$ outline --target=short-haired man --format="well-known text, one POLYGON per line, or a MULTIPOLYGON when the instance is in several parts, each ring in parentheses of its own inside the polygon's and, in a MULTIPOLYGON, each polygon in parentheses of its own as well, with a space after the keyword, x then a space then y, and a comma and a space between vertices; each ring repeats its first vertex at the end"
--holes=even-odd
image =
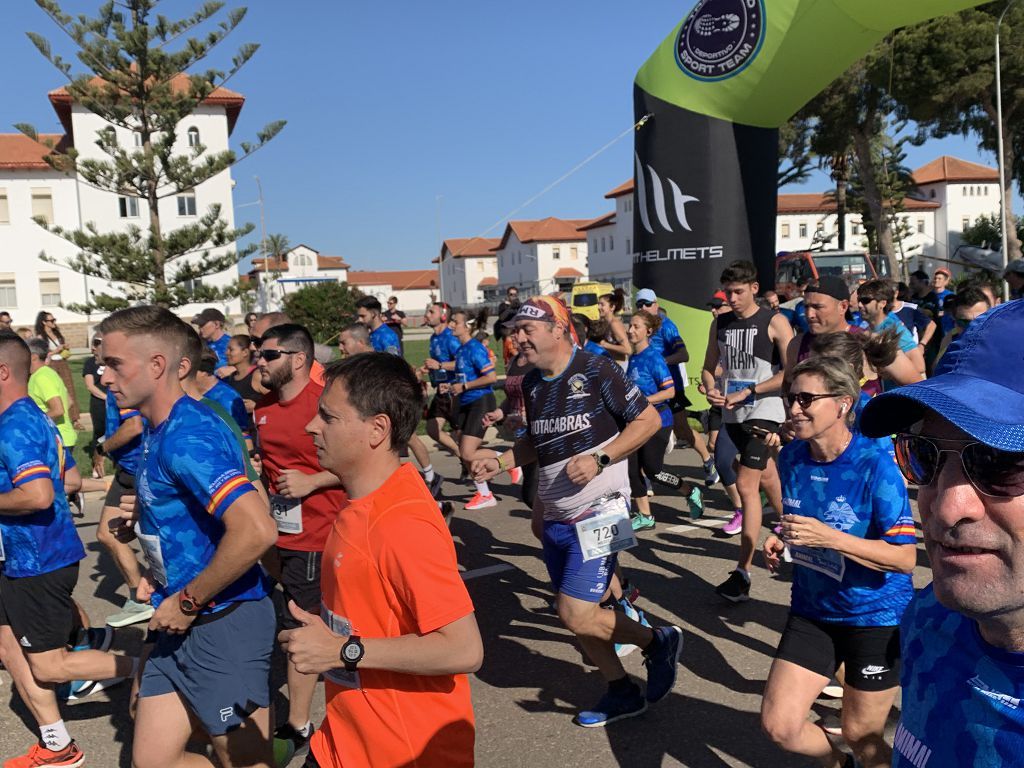
POLYGON ((365 352, 331 365, 316 416, 308 423, 322 465, 339 478, 352 496, 349 504, 334 520, 324 549, 323 606, 307 613, 291 602, 288 607, 300 626, 279 635, 291 664, 312 677, 325 675, 326 719, 311 741, 308 768, 354 766, 472 766, 474 762, 474 719, 467 675, 481 667, 483 649, 472 603, 458 571, 453 543, 429 491, 412 467, 400 464, 400 454, 423 412, 422 390, 411 367, 394 356, 365 352))
POLYGON ((574 634, 609 686, 607 692, 593 708, 579 713, 574 721, 582 727, 600 727, 644 712, 649 704, 665 698, 673 687, 682 645, 682 631, 674 625, 650 629, 622 612, 602 609, 601 602, 609 597, 618 551, 610 546, 593 547, 585 522, 600 515, 606 507, 611 515, 620 514, 617 530, 633 534, 625 517, 629 486, 625 459, 654 435, 661 425, 660 415, 610 358, 589 354, 576 346, 568 308, 552 296, 537 296, 524 303, 512 321, 521 353, 537 367, 526 375, 522 383, 527 415, 527 434, 497 458, 482 458, 472 463, 475 477, 484 480, 515 466, 538 462, 537 501, 534 505, 534 532, 541 539, 545 563, 557 595, 557 610, 562 623, 574 634), (648 672, 646 697, 627 675, 615 650, 615 644, 642 647, 648 672))
POLYGON ((405 312, 397 308, 398 300, 396 296, 390 296, 387 300, 387 304, 386 308, 382 313, 382 317, 385 323, 395 334, 399 341, 399 346, 400 354, 404 356, 403 337, 404 333, 403 329, 407 322, 407 317, 405 312))
POLYGON ((918 592, 904 614, 900 632, 902 651, 902 713, 894 740, 894 768, 921 768, 928 766, 1019 766, 1024 752, 1024 540, 1024 367, 1019 338, 1024 322, 1024 302, 1008 302, 983 314, 950 346, 931 379, 884 394, 865 406, 860 428, 869 438, 896 434, 896 456, 907 481, 919 486, 917 497, 924 539, 932 570, 933 584, 918 592))
MULTIPOLYGON (((310 379, 310 371, 313 360, 313 341, 308 331, 298 323, 271 326, 263 335, 257 363, 261 383, 270 393, 256 405, 254 413, 265 477, 278 532, 276 547, 278 577, 287 600, 293 600, 304 611, 318 611, 321 599, 321 556, 334 518, 349 502, 337 476, 321 467, 313 441, 303 427, 314 417, 323 387, 310 379)), ((274 736, 290 751, 302 749, 314 730, 310 720, 310 709, 318 678, 298 672, 293 664, 288 664, 287 674, 289 701, 289 718, 274 736)), ((287 611, 280 618, 281 629, 293 629, 299 625, 287 611)))
MULTIPOLYGON (((437 389, 441 383, 447 383, 454 374, 456 354, 461 344, 451 328, 450 322, 453 309, 445 302, 434 302, 428 307, 425 317, 425 323, 432 331, 429 346, 429 357, 425 360, 424 369, 431 384, 437 389)), ((444 429, 444 422, 453 423, 458 410, 458 401, 453 395, 436 392, 428 406, 426 427, 428 435, 436 442, 457 458, 461 458, 458 445, 444 429)))
POLYGON ((275 539, 274 525, 259 494, 247 478, 234 436, 217 415, 184 393, 180 381, 191 365, 187 355, 193 330, 166 309, 145 306, 116 311, 101 323, 105 369, 101 378, 121 407, 135 408, 149 421, 143 439, 143 455, 137 474, 137 533, 149 566, 139 585, 140 598, 150 598, 155 610, 149 625, 154 641, 141 676, 133 746, 133 764, 140 767, 182 764, 196 722, 208 733, 218 760, 225 766, 271 766, 269 674, 274 635, 273 607, 259 559, 275 539))
POLYGON ((72 594, 78 579, 79 563, 86 555, 71 517, 63 486, 64 446, 54 426, 27 395, 31 353, 23 340, 9 331, 0 331, 0 549, 4 562, 0 574, 0 654, 22 698, 37 721, 41 739, 27 753, 4 764, 18 768, 48 765, 75 766, 84 763, 83 753, 69 735, 58 709, 53 684, 74 680, 101 680, 132 675, 135 660, 94 650, 68 652, 67 645, 73 629, 75 609, 72 594))
MULTIPOLYGON (((291 318, 286 312, 271 312, 257 315, 250 328, 250 347, 253 354, 253 360, 262 342, 262 336, 269 328, 279 325, 294 323, 291 318)), ((318 360, 314 359, 310 372, 311 380, 322 386, 324 382, 324 365, 318 360)))
POLYGON ((376 351, 401 356, 401 345, 397 334, 383 321, 381 304, 374 296, 364 296, 356 301, 356 313, 358 321, 365 324, 370 330, 370 343, 376 351))
POLYGON ((931 286, 938 305, 939 310, 942 317, 942 328, 944 333, 948 332, 952 329, 953 321, 952 315, 947 316, 945 309, 945 300, 955 293, 947 287, 951 279, 951 271, 945 267, 939 267, 933 274, 931 286))
POLYGON ((10 330, 12 325, 12 318, 9 312, 5 311, 0 311, 0 330, 10 330))
POLYGON ((1004 273, 1004 278, 1008 284, 1010 289, 1010 299, 1017 299, 1024 298, 1024 259, 1017 259, 1009 263, 1004 273))
POLYGON ((979 288, 969 287, 961 290, 956 296, 955 306, 950 310, 954 317, 954 325, 953 330, 946 334, 942 341, 936 360, 938 362, 944 355, 952 342, 966 331, 973 321, 993 307, 991 301, 986 293, 979 288))
POLYGON ((857 300, 867 330, 880 335, 890 329, 897 334, 899 348, 907 357, 918 373, 923 378, 925 371, 924 353, 918 346, 910 330, 891 309, 896 295, 895 285, 891 281, 880 279, 868 280, 859 286, 857 292, 857 300))
MULTIPOLYGON (((751 565, 761 531, 762 509, 760 494, 762 475, 774 459, 766 440, 770 433, 777 433, 786 416, 780 393, 788 348, 793 335, 790 324, 782 314, 759 306, 756 301, 759 285, 756 267, 749 261, 735 261, 721 273, 721 286, 732 311, 718 316, 712 321, 708 346, 702 372, 702 382, 709 404, 722 407, 725 429, 740 454, 736 485, 743 505, 723 529, 727 534, 741 533, 740 551, 736 568, 716 590, 719 595, 733 603, 749 599, 751 565)), ((781 488, 775 471, 766 490, 775 510, 782 510, 781 488)))
POLYGON ((370 339, 370 330, 368 326, 361 322, 356 321, 345 328, 339 333, 339 351, 342 358, 368 351, 374 351, 370 339))
POLYGON ((70 399, 68 390, 58 373, 46 364, 50 354, 46 340, 34 336, 28 343, 31 354, 31 363, 28 387, 28 394, 36 404, 55 424, 65 447, 71 449, 76 445, 77 433, 71 419, 69 405, 70 399))
POLYGON ((201 338, 208 348, 215 353, 217 360, 215 372, 218 377, 224 377, 232 373, 234 369, 227 361, 227 347, 231 337, 225 330, 226 316, 215 308, 207 308, 192 318, 192 324, 196 326, 201 338))

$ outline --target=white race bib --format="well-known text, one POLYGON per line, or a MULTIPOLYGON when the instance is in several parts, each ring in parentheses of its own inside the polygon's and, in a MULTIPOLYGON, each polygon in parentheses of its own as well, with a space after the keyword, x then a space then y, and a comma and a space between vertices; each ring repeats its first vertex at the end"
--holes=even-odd
POLYGON ((270 495, 270 501, 271 511, 279 532, 285 534, 299 534, 303 532, 302 509, 301 500, 277 495, 270 495))
POLYGON ((151 575, 156 583, 162 587, 167 586, 168 581, 160 543, 158 535, 146 535, 136 529, 136 535, 141 546, 151 575))
POLYGON ((594 509, 597 513, 575 524, 576 533, 583 556, 584 561, 594 560, 633 547, 638 543, 630 522, 627 503, 620 495, 602 499, 595 503, 594 509))
POLYGON ((845 573, 845 558, 838 552, 832 549, 797 546, 790 544, 789 548, 793 563, 809 568, 841 582, 845 573))

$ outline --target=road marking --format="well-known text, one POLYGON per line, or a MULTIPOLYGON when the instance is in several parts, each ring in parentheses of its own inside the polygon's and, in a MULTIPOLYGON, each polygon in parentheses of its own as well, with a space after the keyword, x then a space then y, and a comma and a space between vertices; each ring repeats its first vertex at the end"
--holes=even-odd
POLYGON ((517 569, 512 564, 504 563, 461 572, 462 580, 466 581, 477 578, 517 569))
POLYGON ((670 527, 664 530, 671 533, 697 531, 695 530, 720 528, 729 521, 724 518, 706 518, 704 519, 695 520, 690 523, 670 527))

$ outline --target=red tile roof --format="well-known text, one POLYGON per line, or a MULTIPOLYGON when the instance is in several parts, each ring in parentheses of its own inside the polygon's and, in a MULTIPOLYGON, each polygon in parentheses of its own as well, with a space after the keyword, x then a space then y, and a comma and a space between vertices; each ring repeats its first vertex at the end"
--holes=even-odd
MULTIPOLYGON (((827 193, 787 193, 778 195, 777 202, 777 214, 816 213, 835 213, 837 209, 836 201, 827 193)), ((904 210, 911 211, 933 210, 941 207, 939 203, 908 197, 903 200, 904 210)))
POLYGON ((921 185, 945 182, 990 182, 999 183, 998 169, 992 168, 950 156, 942 156, 915 170, 912 175, 916 184, 921 185))
POLYGON ((632 193, 634 190, 634 179, 629 179, 629 180, 620 185, 609 192, 605 194, 605 198, 610 199, 616 198, 623 195, 632 193))
MULTIPOLYGON (((502 241, 498 238, 470 237, 472 238, 454 238, 446 239, 443 244, 442 253, 446 250, 454 258, 487 257, 495 257, 494 251, 502 241)), ((431 263, 439 263, 440 257, 434 259, 431 263)))
POLYGON ((350 265, 340 256, 326 256, 317 254, 317 265, 319 270, 344 269, 350 269, 350 265))
POLYGON ((593 219, 561 219, 553 217, 548 217, 540 220, 530 220, 510 221, 507 225, 499 246, 495 250, 504 249, 510 235, 514 232, 521 243, 526 244, 536 242, 558 242, 585 241, 587 237, 579 232, 579 228, 593 221, 593 219))
POLYGON ((249 272, 263 272, 265 267, 267 271, 282 272, 288 270, 288 263, 286 259, 276 259, 272 257, 265 259, 261 257, 255 257, 252 262, 252 268, 249 272))
POLYGON ((600 217, 594 219, 578 228, 579 231, 584 232, 597 228, 614 224, 615 222, 616 212, 611 212, 600 217))
MULTIPOLYGON (((222 87, 218 87, 213 90, 203 103, 208 105, 225 106, 228 119, 228 128, 229 134, 233 129, 245 100, 242 95, 222 87)), ((74 99, 65 87, 61 87, 50 92, 48 96, 66 131, 71 134, 71 105, 74 99)), ((174 77, 170 83, 174 92, 183 93, 188 90, 190 83, 189 75, 183 73, 174 77)), ((101 85, 105 82, 97 76, 91 79, 91 85, 101 85)))
POLYGON ((492 286, 496 286, 498 283, 497 277, 485 277, 478 283, 478 287, 481 288, 492 286))
POLYGON ((375 271, 352 270, 348 274, 348 283, 354 286, 377 285, 390 285, 392 290, 427 289, 435 288, 439 286, 438 272, 434 269, 427 269, 423 270, 375 271))
POLYGON ((66 136, 61 134, 39 134, 40 142, 36 142, 20 133, 17 134, 0 134, 0 169, 7 170, 51 170, 44 158, 53 151, 40 141, 52 141, 57 151, 63 151, 67 145, 66 136))
POLYGON ((585 277, 583 273, 573 268, 564 267, 558 270, 553 274, 554 278, 580 278, 585 277))

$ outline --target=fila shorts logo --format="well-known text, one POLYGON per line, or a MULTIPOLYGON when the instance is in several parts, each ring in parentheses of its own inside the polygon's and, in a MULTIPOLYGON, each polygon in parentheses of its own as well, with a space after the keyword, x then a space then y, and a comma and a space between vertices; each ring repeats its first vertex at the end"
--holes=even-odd
POLYGON ((234 713, 234 707, 226 707, 219 710, 219 714, 222 722, 227 722, 231 718, 234 713))

